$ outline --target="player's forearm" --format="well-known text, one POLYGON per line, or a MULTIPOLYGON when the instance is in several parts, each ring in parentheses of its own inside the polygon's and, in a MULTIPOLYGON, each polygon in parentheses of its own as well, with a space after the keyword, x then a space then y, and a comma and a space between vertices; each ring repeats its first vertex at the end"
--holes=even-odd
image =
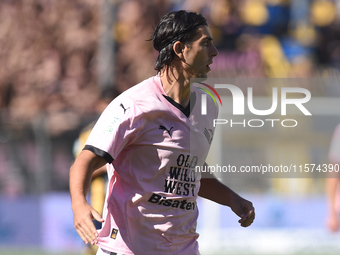
POLYGON ((104 166, 100 168, 95 170, 92 175, 92 180, 96 178, 107 174, 106 164, 105 166, 104 164, 104 166))
MULTIPOLYGON (((202 197, 223 205, 230 206, 232 201, 236 198, 240 197, 233 191, 228 187, 219 181, 215 176, 210 174, 211 173, 202 173, 202 176, 200 188, 198 195, 202 197)), ((206 168, 207 167, 208 167, 207 163, 204 163, 206 168)))
POLYGON ((70 179, 69 181, 72 206, 76 205, 78 203, 82 203, 86 202, 86 194, 88 193, 90 185, 92 173, 93 171, 89 168, 91 167, 83 165, 76 162, 75 162, 71 168, 70 171, 70 179))
POLYGON ((330 212, 335 212, 335 207, 336 195, 337 185, 339 180, 337 179, 339 178, 328 178, 326 181, 326 191, 328 203, 328 207, 330 212))
POLYGON ((91 152, 84 150, 79 155, 76 159, 70 170, 70 190, 72 205, 74 205, 78 203, 82 203, 86 202, 86 196, 89 190, 93 173, 95 169, 102 167, 107 162, 101 157, 97 156, 91 152))
POLYGON ((205 178, 201 179, 201 184, 200 189, 198 195, 202 197, 223 205, 230 206, 233 199, 238 196, 237 194, 228 187, 223 184, 217 179, 213 177, 209 178, 205 178))

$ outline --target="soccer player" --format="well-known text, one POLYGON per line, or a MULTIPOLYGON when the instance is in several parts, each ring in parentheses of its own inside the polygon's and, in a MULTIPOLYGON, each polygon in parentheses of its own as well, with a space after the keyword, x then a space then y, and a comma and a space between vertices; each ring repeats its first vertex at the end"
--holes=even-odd
POLYGON ((201 115, 201 95, 205 92, 190 84, 190 78, 205 78, 210 70, 210 66, 218 53, 215 47, 205 18, 196 12, 176 11, 165 14, 156 27, 152 40, 154 47, 159 53, 156 65, 157 75, 138 84, 123 93, 110 103, 98 120, 89 137, 83 150, 76 159, 70 170, 70 189, 75 228, 84 242, 99 245, 98 254, 125 254, 152 255, 173 254, 188 255, 199 254, 196 229, 198 213, 196 198, 200 196, 230 207, 240 218, 239 223, 245 228, 253 222, 255 215, 253 204, 244 199, 213 177, 205 178, 195 171, 195 166, 203 166, 212 140, 205 137, 206 129, 214 133, 213 119, 217 118, 218 110, 213 104, 212 99, 208 98, 208 111, 206 115, 201 115), (106 198, 102 217, 85 200, 93 170, 106 164, 109 180, 106 198), (92 222, 93 218, 103 223, 102 229, 98 233, 92 222))
MULTIPOLYGON (((327 214, 326 224, 328 229, 333 232, 339 231, 339 222, 340 196, 340 186, 339 184, 340 180, 339 173, 333 171, 326 180, 327 209, 328 213, 327 214)), ((340 165, 340 123, 334 131, 330 147, 329 154, 329 160, 331 164, 335 164, 340 165)))

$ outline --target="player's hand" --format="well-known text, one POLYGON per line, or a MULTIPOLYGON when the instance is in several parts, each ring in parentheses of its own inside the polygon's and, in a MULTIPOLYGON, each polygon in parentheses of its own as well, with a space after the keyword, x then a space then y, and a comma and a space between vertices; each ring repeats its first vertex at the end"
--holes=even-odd
POLYGON ((100 222, 104 222, 104 220, 98 212, 94 209, 87 203, 81 203, 83 204, 78 204, 75 206, 73 206, 74 220, 74 226, 79 235, 84 242, 86 244, 90 243, 94 245, 98 243, 97 236, 98 238, 98 233, 92 221, 92 219, 94 219, 100 222))
POLYGON ((336 213, 331 213, 328 217, 326 222, 327 226, 327 227, 330 231, 335 232, 339 231, 339 222, 338 217, 336 213))
POLYGON ((242 227, 246 227, 250 226, 253 222, 255 218, 255 210, 252 203, 249 201, 242 198, 238 196, 236 196, 233 200, 233 201, 230 207, 231 207, 232 211, 241 218, 238 222, 239 222, 242 227))

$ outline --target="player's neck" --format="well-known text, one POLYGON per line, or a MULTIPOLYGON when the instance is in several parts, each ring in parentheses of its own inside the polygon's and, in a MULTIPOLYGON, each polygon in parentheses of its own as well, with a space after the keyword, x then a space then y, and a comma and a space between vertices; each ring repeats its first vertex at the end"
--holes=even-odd
POLYGON ((190 98, 191 91, 190 86, 190 79, 181 74, 174 68, 173 68, 171 72, 170 68, 168 73, 167 70, 162 71, 160 74, 162 85, 167 95, 167 96, 171 97, 174 101, 185 107, 188 105, 190 98))

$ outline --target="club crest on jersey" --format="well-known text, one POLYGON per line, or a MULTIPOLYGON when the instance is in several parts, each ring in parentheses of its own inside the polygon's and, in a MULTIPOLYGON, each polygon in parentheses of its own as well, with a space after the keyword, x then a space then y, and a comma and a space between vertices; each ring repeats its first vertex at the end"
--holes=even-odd
POLYGON ((110 238, 115 239, 116 239, 118 233, 118 229, 114 229, 113 227, 110 237, 110 238))
POLYGON ((172 139, 171 129, 172 131, 173 127, 172 127, 169 129, 168 130, 165 126, 161 125, 160 124, 159 129, 167 131, 167 132, 172 139))

